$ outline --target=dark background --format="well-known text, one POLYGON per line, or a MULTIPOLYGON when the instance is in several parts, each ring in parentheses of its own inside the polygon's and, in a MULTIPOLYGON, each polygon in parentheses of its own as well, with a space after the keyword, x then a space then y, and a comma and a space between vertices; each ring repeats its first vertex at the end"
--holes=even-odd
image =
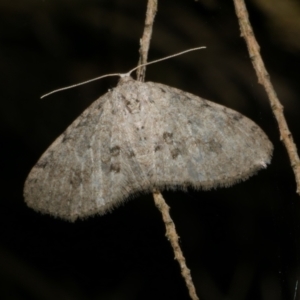
MULTIPOLYGON (((164 225, 150 195, 135 198, 107 215, 77 222, 73 224, 34 212, 23 202, 22 191, 25 178, 42 153, 87 106, 117 83, 118 78, 108 78, 40 100, 40 96, 49 91, 108 73, 125 72, 137 65, 139 42, 143 29, 147 0, 43 0, 0 0, 0 219, 0 299, 110 299, 189 299, 179 268, 165 234, 164 225)), ((150 61, 196 46, 207 46, 206 50, 195 52, 147 67, 146 80, 167 84, 228 106, 248 116, 260 125, 271 139, 275 148, 272 164, 249 180, 230 188, 204 192, 164 192, 181 239, 181 245, 192 273, 197 291, 202 300, 243 299, 267 300, 300 299, 300 291, 293 298, 299 274, 300 254, 299 225, 300 199, 297 195, 294 177, 264 90, 258 83, 244 42, 241 38, 232 0, 223 0, 160 0, 149 55, 150 61)), ((296 142, 300 146, 299 108, 300 24, 300 4, 298 0, 248 0, 247 4, 253 28, 261 47, 262 55, 278 95, 285 108, 285 115, 296 142)))

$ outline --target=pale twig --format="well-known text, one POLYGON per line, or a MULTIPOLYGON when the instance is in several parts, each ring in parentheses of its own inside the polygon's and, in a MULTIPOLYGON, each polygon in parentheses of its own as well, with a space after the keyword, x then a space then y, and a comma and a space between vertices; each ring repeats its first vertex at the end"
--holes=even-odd
POLYGON ((264 65, 264 63, 260 54, 260 48, 255 38, 254 33, 251 26, 248 15, 244 0, 233 0, 234 2, 236 12, 239 22, 240 26, 241 34, 244 38, 246 42, 252 63, 255 70, 258 78, 258 82, 263 85, 265 89, 268 96, 273 113, 277 121, 279 128, 281 141, 283 142, 287 150, 295 176, 297 187, 297 192, 300 196, 300 162, 295 143, 294 143, 292 135, 288 127, 283 111, 283 107, 278 98, 271 82, 270 77, 264 65))
MULTIPOLYGON (((150 42, 152 34, 154 21, 157 10, 157 0, 148 0, 144 30, 143 35, 140 41, 140 56, 138 64, 139 65, 145 64, 147 61, 148 53, 150 45, 150 42)), ((142 81, 144 81, 146 69, 147 68, 143 67, 137 70, 137 80, 142 81)))
MULTIPOLYGON (((192 300, 199 300, 192 279, 190 272, 186 265, 186 262, 179 244, 179 237, 176 231, 174 223, 169 213, 169 207, 166 203, 162 195, 159 191, 154 191, 153 194, 154 200, 157 207, 160 211, 166 228, 166 235, 172 246, 175 256, 175 258, 178 262, 180 266, 182 276, 184 279, 189 292, 189 294, 192 300)), ((157 0, 148 0, 146 16, 144 31, 141 41, 140 53, 140 57, 138 65, 146 64, 147 60, 148 53, 154 20, 157 9, 157 0)), ((144 81, 145 75, 145 67, 140 67, 142 68, 138 68, 137 75, 137 80, 144 81)))
POLYGON ((170 242, 172 246, 175 256, 175 258, 178 262, 180 266, 182 276, 185 280, 191 299, 195 300, 199 300, 198 296, 197 296, 194 284, 191 275, 190 271, 186 264, 185 258, 180 247, 179 242, 179 237, 176 231, 175 225, 169 213, 169 207, 165 201, 161 193, 159 192, 154 192, 153 195, 155 203, 157 207, 161 212, 166 229, 166 237, 170 242))

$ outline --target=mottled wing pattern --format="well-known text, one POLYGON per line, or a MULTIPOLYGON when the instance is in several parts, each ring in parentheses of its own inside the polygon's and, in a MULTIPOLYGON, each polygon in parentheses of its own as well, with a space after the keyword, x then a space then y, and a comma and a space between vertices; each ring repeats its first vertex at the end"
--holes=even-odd
POLYGON ((27 204, 36 210, 73 221, 79 217, 84 217, 97 213, 102 214, 135 193, 167 188, 185 188, 189 186, 206 189, 219 186, 226 186, 247 178, 268 163, 272 152, 272 146, 265 134, 254 122, 232 110, 182 91, 161 84, 137 82, 128 77, 121 79, 117 87, 97 100, 79 116, 57 140, 46 151, 32 170, 25 183, 24 194, 27 204))
POLYGON ((156 136, 153 159, 156 167, 153 184, 159 188, 175 186, 183 187, 188 186, 205 189, 221 186, 229 186, 239 181, 246 179, 260 169, 265 168, 270 161, 273 147, 268 138, 258 125, 243 115, 231 109, 174 88, 160 84, 148 82, 149 94, 155 94, 152 98, 157 99, 156 108, 159 112, 161 120, 154 128, 152 135, 156 136))
POLYGON ((110 105, 110 92, 96 101, 75 120, 67 129, 46 151, 31 171, 25 183, 24 194, 26 203, 36 210, 64 218, 72 220, 90 210, 91 201, 89 199, 94 199, 94 206, 105 206, 105 200, 101 195, 109 192, 105 189, 103 189, 104 183, 107 179, 107 171, 105 168, 105 159, 109 155, 104 150, 103 145, 110 143, 110 132, 106 131, 112 127, 112 120, 109 115, 103 114, 104 108, 110 105), (97 151, 93 150, 97 147, 97 151))

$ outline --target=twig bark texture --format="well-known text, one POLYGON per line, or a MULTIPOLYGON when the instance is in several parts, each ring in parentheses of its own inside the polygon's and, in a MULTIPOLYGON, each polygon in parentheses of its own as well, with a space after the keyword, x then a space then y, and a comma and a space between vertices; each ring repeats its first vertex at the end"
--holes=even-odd
POLYGON ((258 82, 263 85, 265 89, 269 99, 271 107, 278 124, 280 133, 280 138, 284 144, 287 150, 295 176, 297 187, 297 192, 300 196, 300 162, 295 143, 294 143, 292 135, 288 127, 283 111, 283 107, 278 98, 271 82, 270 77, 265 67, 264 63, 260 54, 260 48, 255 37, 252 27, 250 23, 249 18, 244 0, 233 0, 240 27, 241 33, 246 42, 251 60, 254 68, 256 72, 258 78, 258 82))
MULTIPOLYGON (((157 11, 157 0, 149 0, 147 6, 146 16, 144 30, 143 35, 140 41, 140 56, 139 60, 138 65, 145 64, 147 61, 148 53, 150 45, 150 42, 152 34, 155 16, 157 11)), ((137 70, 137 80, 142 81, 144 81, 145 77, 146 70, 146 66, 143 66, 137 70)))
POLYGON ((199 299, 196 293, 195 286, 194 286, 190 271, 186 264, 185 258, 179 244, 179 237, 176 231, 175 225, 169 213, 169 206, 168 206, 160 192, 154 192, 153 194, 155 203, 157 207, 161 212, 166 228, 166 237, 170 242, 174 251, 175 258, 178 262, 180 266, 182 276, 185 280, 191 299, 195 300, 199 300, 199 299))

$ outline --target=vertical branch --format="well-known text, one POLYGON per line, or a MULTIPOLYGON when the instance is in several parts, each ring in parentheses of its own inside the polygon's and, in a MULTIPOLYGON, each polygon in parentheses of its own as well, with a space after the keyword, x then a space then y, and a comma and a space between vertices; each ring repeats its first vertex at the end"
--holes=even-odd
MULTIPOLYGON (((148 52, 149 50, 152 33, 153 28, 154 20, 157 10, 157 0, 149 0, 147 6, 146 16, 144 30, 143 35, 140 41, 140 56, 138 64, 139 65, 147 63, 148 52)), ((145 77, 146 67, 145 65, 137 70, 137 80, 142 81, 144 81, 145 77)))
POLYGON ((159 192, 154 192, 153 195, 155 204, 160 211, 162 215, 166 228, 166 237, 170 242, 172 246, 175 256, 175 258, 178 262, 180 266, 182 276, 185 280, 187 288, 188 288, 189 294, 192 300, 199 300, 199 299, 196 293, 195 286, 194 286, 190 271, 186 264, 185 258, 180 247, 179 242, 179 237, 176 231, 175 225, 169 213, 169 207, 165 201, 161 193, 159 192))
MULTIPOLYGON (((196 292, 189 269, 187 268, 185 259, 179 244, 179 237, 176 231, 174 223, 169 213, 169 207, 166 203, 162 195, 159 191, 154 191, 153 194, 155 204, 160 211, 166 228, 166 235, 171 244, 176 259, 180 265, 181 273, 186 283, 190 296, 192 300, 199 300, 198 295, 197 297, 196 292)), ((146 16, 144 30, 143 35, 140 42, 141 43, 140 50, 140 56, 138 65, 145 64, 147 61, 148 54, 153 27, 155 15, 157 10, 157 0, 148 0, 146 16)), ((137 79, 140 81, 144 81, 146 69, 147 67, 143 66, 137 70, 137 79)))
POLYGON ((281 141, 283 142, 287 150, 295 176, 297 187, 297 192, 300 196, 300 162, 299 157, 297 152, 297 148, 293 140, 292 134, 289 130, 283 111, 283 107, 278 98, 271 82, 270 77, 264 65, 264 63, 260 54, 260 48, 256 39, 250 23, 247 11, 244 0, 233 0, 234 2, 236 12, 240 26, 241 34, 244 38, 246 42, 252 63, 257 75, 259 83, 263 85, 265 89, 268 96, 270 102, 271 108, 279 126, 280 136, 281 141))

